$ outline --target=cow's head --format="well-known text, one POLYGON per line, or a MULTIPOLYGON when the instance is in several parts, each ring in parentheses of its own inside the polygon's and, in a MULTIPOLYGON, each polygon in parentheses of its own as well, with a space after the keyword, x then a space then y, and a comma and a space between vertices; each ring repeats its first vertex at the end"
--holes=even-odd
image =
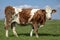
POLYGON ((45 8, 46 12, 46 18, 50 20, 52 16, 53 15, 51 14, 56 12, 56 10, 51 8, 52 7, 46 6, 46 10, 45 8))

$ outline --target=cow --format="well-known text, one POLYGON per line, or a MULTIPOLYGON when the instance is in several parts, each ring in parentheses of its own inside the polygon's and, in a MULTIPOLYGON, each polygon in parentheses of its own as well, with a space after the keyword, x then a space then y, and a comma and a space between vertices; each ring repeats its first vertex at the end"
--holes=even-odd
POLYGON ((15 25, 16 23, 20 24, 24 24, 31 23, 32 25, 32 29, 30 33, 30 36, 32 36, 33 31, 34 31, 37 38, 38 38, 38 25, 39 23, 41 28, 45 23, 46 22, 46 18, 50 20, 51 18, 51 14, 56 12, 56 10, 54 9, 49 8, 51 7, 46 7, 46 9, 38 9, 26 8, 18 8, 11 6, 7 6, 5 9, 5 25, 6 33, 6 37, 8 37, 8 28, 11 27, 15 36, 18 37, 17 33, 15 29, 15 25))

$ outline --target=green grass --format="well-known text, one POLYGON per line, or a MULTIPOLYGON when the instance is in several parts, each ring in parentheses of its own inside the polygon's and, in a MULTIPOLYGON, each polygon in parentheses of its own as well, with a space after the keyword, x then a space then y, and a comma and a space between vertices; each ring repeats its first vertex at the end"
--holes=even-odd
POLYGON ((6 39, 5 35, 4 22, 5 21, 0 20, 0 40, 60 40, 60 20, 54 20, 46 21, 46 23, 44 27, 38 29, 39 37, 40 38, 36 38, 34 34, 31 38, 29 34, 31 30, 31 25, 23 26, 17 25, 16 30, 18 34, 19 37, 18 38, 14 36, 12 31, 9 27, 9 37, 7 38, 6 39))

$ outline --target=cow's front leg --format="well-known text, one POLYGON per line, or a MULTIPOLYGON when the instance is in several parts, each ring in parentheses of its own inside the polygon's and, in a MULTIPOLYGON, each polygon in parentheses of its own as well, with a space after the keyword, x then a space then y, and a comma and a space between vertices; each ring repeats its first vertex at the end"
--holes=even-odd
POLYGON ((13 27, 13 32, 16 37, 18 37, 17 33, 15 29, 15 27, 13 27))
POLYGON ((38 39, 38 27, 37 22, 34 22, 33 25, 35 34, 38 39))
POLYGON ((34 27, 32 25, 32 31, 31 29, 30 36, 32 37, 34 31, 34 27))
POLYGON ((17 38, 18 36, 16 30, 15 23, 12 23, 11 26, 13 28, 12 31, 13 29, 13 33, 17 38))

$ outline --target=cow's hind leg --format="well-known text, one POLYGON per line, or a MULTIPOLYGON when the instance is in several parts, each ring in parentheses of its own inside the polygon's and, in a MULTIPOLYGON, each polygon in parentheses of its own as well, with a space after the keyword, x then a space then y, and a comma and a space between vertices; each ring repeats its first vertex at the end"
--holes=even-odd
POLYGON ((4 22, 5 28, 4 26, 6 33, 7 34, 5 34, 7 38, 8 36, 8 32, 9 22, 8 24, 5 17, 5 24, 4 22))
POLYGON ((16 30, 15 23, 15 22, 11 24, 11 27, 13 31, 13 33, 17 38, 18 36, 16 30))
POLYGON ((9 25, 7 25, 9 24, 5 25, 6 34, 5 34, 7 38, 8 36, 8 29, 9 25))
POLYGON ((6 31, 6 37, 8 37, 8 29, 9 28, 5 27, 6 31))

